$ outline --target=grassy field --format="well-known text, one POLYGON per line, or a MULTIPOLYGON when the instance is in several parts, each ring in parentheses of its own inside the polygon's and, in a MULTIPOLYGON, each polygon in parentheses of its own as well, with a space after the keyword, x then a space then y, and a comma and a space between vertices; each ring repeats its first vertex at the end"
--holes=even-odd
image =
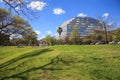
POLYGON ((71 46, 60 46, 40 47, 25 47, 21 48, 13 47, 0 47, 0 80, 120 80, 120 45, 77 45, 73 45, 71 46))

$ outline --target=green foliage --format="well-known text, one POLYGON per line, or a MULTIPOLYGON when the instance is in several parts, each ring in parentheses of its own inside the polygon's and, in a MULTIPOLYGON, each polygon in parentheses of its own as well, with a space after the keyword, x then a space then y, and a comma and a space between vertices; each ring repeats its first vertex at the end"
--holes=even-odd
POLYGON ((116 41, 120 41, 120 28, 119 28, 113 31, 113 39, 116 41))
POLYGON ((0 45, 10 45, 8 44, 9 42, 9 36, 8 35, 0 34, 0 45))
POLYGON ((9 15, 9 12, 2 8, 0 8, 0 21, 8 15, 9 15))
POLYGON ((59 43, 57 39, 49 35, 46 36, 46 37, 41 40, 49 45, 54 45, 59 43))
POLYGON ((80 34, 77 27, 75 25, 73 28, 73 32, 72 30, 70 37, 69 35, 69 39, 73 44, 77 44, 80 43, 80 34))
POLYGON ((53 38, 49 35, 47 36, 46 36, 45 40, 50 46, 52 43, 53 38))
MULTIPOLYGON (((94 33, 87 36, 83 38, 82 42, 88 43, 93 42, 93 43, 101 41, 106 42, 106 41, 105 37, 106 39, 104 32, 104 31, 95 30, 94 33)), ((112 35, 113 37, 112 31, 108 31, 107 34, 107 39, 109 42, 113 40, 112 35)))
MULTIPOLYGON (((11 14, 6 10, 2 8, 0 8, 0 45, 6 44, 5 42, 6 42, 7 41, 7 45, 9 42, 9 40, 11 37, 11 35, 20 35, 24 38, 29 38, 30 40, 31 41, 27 41, 31 43, 35 42, 36 39, 37 41, 37 35, 33 30, 30 25, 26 20, 24 20, 19 16, 15 16, 11 14), (5 39, 8 39, 6 41, 4 42, 5 39), (6 37, 6 38, 3 38, 3 36, 6 37)), ((14 37, 12 37, 12 38, 16 38, 14 37)))
POLYGON ((92 42, 90 38, 86 37, 82 39, 82 42, 85 44, 90 44, 92 42))
POLYGON ((14 16, 13 19, 12 25, 20 29, 20 28, 24 28, 24 21, 21 17, 17 16, 14 16))
POLYGON ((120 45, 90 45, 92 46, 87 45, 83 46, 84 45, 80 46, 72 45, 74 46, 53 46, 40 48, 36 47, 37 48, 27 47, 20 48, 14 47, 0 47, 0 80, 119 80, 120 78, 120 49, 120 45))

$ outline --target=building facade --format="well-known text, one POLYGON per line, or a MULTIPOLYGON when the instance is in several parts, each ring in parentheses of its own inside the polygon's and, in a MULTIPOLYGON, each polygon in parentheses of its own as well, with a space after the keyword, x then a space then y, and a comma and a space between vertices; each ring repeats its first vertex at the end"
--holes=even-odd
POLYGON ((93 33, 95 29, 96 30, 103 30, 102 24, 101 24, 99 20, 93 18, 87 17, 76 17, 72 19, 71 19, 67 21, 66 20, 63 24, 62 23, 60 27, 61 27, 63 31, 61 35, 61 38, 65 39, 63 38, 70 36, 71 32, 72 32, 74 27, 78 27, 77 28, 80 34, 80 37, 84 37, 88 35, 93 33))

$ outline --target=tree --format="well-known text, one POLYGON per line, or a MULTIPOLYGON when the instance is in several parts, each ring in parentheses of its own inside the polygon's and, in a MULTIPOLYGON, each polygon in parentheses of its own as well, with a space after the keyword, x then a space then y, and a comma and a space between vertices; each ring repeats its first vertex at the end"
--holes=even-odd
POLYGON ((9 12, 2 8, 0 8, 0 34, 3 33, 4 33, 6 27, 12 24, 11 20, 10 22, 11 16, 10 18, 9 12))
POLYGON ((69 39, 73 44, 77 44, 80 43, 81 38, 80 40, 80 34, 78 30, 77 26, 73 26, 73 30, 70 35, 69 38, 69 39))
POLYGON ((0 34, 0 45, 8 45, 9 44, 9 40, 10 40, 8 35, 2 34, 0 34))
POLYGON ((43 2, 39 0, 1 0, 0 2, 1 4, 5 4, 5 9, 6 7, 8 11, 9 10, 10 13, 13 13, 19 15, 19 16, 23 16, 29 19, 31 19, 39 16, 36 14, 39 14, 38 10, 39 11, 41 11, 44 6, 45 8, 46 3, 43 2))
POLYGON ((21 34, 25 31, 25 27, 29 27, 30 26, 26 25, 25 20, 24 21, 21 17, 17 16, 14 16, 4 9, 2 8, 0 8, 0 35, 1 33, 4 34, 9 35, 9 36, 13 34, 21 34))
POLYGON ((31 37, 35 36, 36 38, 36 35, 34 31, 32 29, 28 22, 24 20, 20 17, 18 16, 14 16, 11 14, 6 10, 2 8, 0 8, 0 37, 1 41, 2 41, 1 43, 2 44, 2 42, 5 43, 3 41, 2 39, 5 39, 3 37, 8 37, 6 39, 15 38, 10 35, 18 36, 27 37, 29 36, 27 35, 33 36, 31 37), (28 30, 29 27, 30 30, 28 30))
POLYGON ((113 40, 118 41, 120 41, 120 28, 117 29, 112 31, 113 33, 113 40))
POLYGON ((108 43, 108 38, 107 27, 107 23, 105 23, 104 21, 102 22, 103 26, 105 35, 105 41, 107 45, 108 43))
POLYGON ((23 38, 22 38, 26 43, 26 45, 36 44, 37 40, 37 34, 33 31, 31 27, 27 27, 23 35, 23 38))
POLYGON ((48 45, 52 45, 53 38, 49 35, 47 35, 45 39, 46 43, 48 43, 48 45))
POLYGON ((52 45, 59 44, 59 41, 55 38, 49 35, 48 34, 45 38, 41 39, 41 43, 43 44, 44 42, 44 45, 52 45))
POLYGON ((105 41, 107 45, 109 40, 108 39, 108 34, 110 27, 115 27, 115 23, 113 23, 113 20, 112 22, 108 13, 103 14, 100 18, 99 16, 100 22, 101 23, 104 30, 105 40, 105 41))
POLYGON ((57 31, 59 35, 59 38, 62 32, 62 28, 60 27, 58 27, 57 31))
POLYGON ((25 31, 28 33, 21 38, 13 38, 11 41, 12 44, 15 45, 23 44, 27 46, 34 45, 34 44, 38 45, 37 36, 37 34, 32 30, 28 30, 30 31, 25 31))
POLYGON ((28 11, 29 11, 26 4, 26 0, 3 0, 4 3, 9 7, 9 11, 12 12, 13 11, 19 15, 22 13, 23 14, 26 16, 28 15, 24 14, 28 11))
POLYGON ((92 41, 91 36, 89 34, 87 37, 86 35, 83 39, 82 37, 82 44, 90 44, 92 41))
MULTIPOLYGON (((93 42, 95 42, 102 41, 103 37, 104 36, 103 31, 96 30, 95 29, 93 34, 91 34, 91 38, 93 42)), ((105 40, 104 39, 104 41, 105 41, 105 40)))

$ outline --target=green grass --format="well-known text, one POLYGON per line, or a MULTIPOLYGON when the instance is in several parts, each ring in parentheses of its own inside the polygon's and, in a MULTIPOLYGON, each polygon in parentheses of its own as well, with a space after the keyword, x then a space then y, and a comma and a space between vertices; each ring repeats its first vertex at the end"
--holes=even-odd
POLYGON ((69 46, 65 45, 67 46, 60 46, 40 47, 25 47, 21 48, 13 47, 0 47, 0 80, 120 80, 120 45, 73 45, 69 46))

